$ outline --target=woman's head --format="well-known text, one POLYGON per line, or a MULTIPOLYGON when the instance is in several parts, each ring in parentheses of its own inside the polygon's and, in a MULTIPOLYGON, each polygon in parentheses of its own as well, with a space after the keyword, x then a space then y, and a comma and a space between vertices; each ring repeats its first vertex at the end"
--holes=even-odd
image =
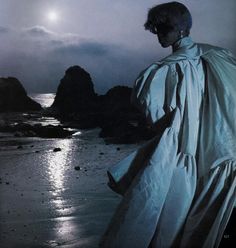
POLYGON ((161 4, 154 7, 149 10, 147 20, 144 25, 146 29, 153 33, 158 35, 159 41, 163 47, 171 46, 175 42, 182 37, 189 35, 190 30, 192 26, 192 18, 190 13, 186 6, 180 3, 176 2, 168 2, 170 3, 161 4))

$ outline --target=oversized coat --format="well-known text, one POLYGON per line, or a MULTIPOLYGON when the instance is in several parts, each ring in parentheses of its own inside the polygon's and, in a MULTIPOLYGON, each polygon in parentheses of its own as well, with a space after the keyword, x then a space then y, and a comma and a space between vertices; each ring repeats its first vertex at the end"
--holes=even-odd
POLYGON ((141 73, 136 81, 133 89, 132 100, 135 105, 140 108, 157 131, 157 136, 108 170, 109 186, 123 197, 100 243, 102 248, 162 248, 179 247, 183 248, 200 247, 209 248, 218 246, 235 203, 236 189, 236 60, 228 50, 204 44, 198 44, 193 42, 190 37, 185 37, 176 43, 172 54, 159 62, 153 64, 141 73))

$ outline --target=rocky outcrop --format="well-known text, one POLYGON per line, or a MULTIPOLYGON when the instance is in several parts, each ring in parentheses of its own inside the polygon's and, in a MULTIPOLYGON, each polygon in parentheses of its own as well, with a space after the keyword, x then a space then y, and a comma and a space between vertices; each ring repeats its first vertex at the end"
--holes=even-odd
MULTIPOLYGON (((133 143, 141 140, 150 138, 152 134, 146 125, 142 116, 131 104, 130 100, 132 89, 126 86, 116 86, 111 89, 104 95, 97 95, 94 90, 94 86, 89 73, 79 66, 72 66, 66 70, 64 77, 62 78, 58 87, 55 99, 51 107, 37 113, 38 117, 53 116, 60 120, 64 126, 56 125, 58 126, 34 124, 34 116, 30 116, 29 120, 25 120, 21 115, 19 120, 7 122, 5 117, 1 119, 4 123, 0 123, 0 132, 12 132, 19 137, 32 136, 52 138, 62 138, 70 136, 75 131, 70 131, 65 127, 84 129, 99 127, 101 128, 100 137, 102 137, 109 143, 133 143)), ((0 78, 0 111, 14 111, 41 110, 41 106, 28 97, 23 87, 16 78, 0 78)))
POLYGON ((63 78, 62 78, 58 87, 55 99, 50 109, 58 119, 59 119, 64 123, 68 123, 68 126, 72 125, 82 129, 93 128, 98 127, 98 108, 97 95, 94 90, 94 86, 91 78, 89 73, 79 66, 75 65, 67 69, 63 78))
MULTIPOLYGON (((29 125, 31 124, 22 123, 18 123, 20 124, 13 125, 6 127, 5 128, 5 132, 9 132, 14 133, 15 136, 18 137, 32 137, 51 138, 64 138, 69 137, 75 132, 64 129, 61 125, 55 126, 51 125, 43 126, 41 124, 29 125)), ((2 131, 1 128, 0 126, 0 131, 2 131)))
POLYGON ((96 95, 94 91, 94 86, 91 78, 88 72, 87 72, 82 68, 78 66, 72 66, 66 70, 64 77, 62 78, 58 87, 55 99, 52 105, 52 108, 62 115, 69 115, 72 113, 84 113, 93 111, 95 104, 96 95))
POLYGON ((0 113, 0 132, 7 133, 13 133, 17 137, 31 137, 52 138, 63 138, 70 137, 77 130, 71 128, 69 129, 63 126, 58 123, 48 124, 48 120, 43 111, 35 111, 30 113, 14 112, 8 112, 0 113))
POLYGON ((41 110, 41 106, 30 98, 28 97, 26 92, 19 80, 13 77, 9 77, 7 78, 0 78, 0 112, 10 112, 31 111, 36 111, 41 110))
POLYGON ((135 109, 130 100, 131 96, 132 88, 125 86, 115 86, 107 92, 104 96, 100 96, 100 107, 104 110, 100 112, 101 118, 99 125, 101 128, 100 137, 105 138, 108 142, 117 143, 134 143, 144 139, 148 139, 152 137, 152 133, 147 127, 144 119, 140 112, 135 109))
POLYGON ((54 102, 50 108, 61 121, 68 126, 84 129, 90 128, 101 127, 101 131, 100 136, 113 143, 133 143, 150 137, 150 132, 145 127, 143 119, 140 113, 131 105, 130 100, 132 89, 126 86, 116 86, 111 89, 104 95, 98 96, 94 91, 94 86, 89 73, 79 66, 73 66, 66 70, 65 76, 61 80, 57 90, 56 96, 54 102))

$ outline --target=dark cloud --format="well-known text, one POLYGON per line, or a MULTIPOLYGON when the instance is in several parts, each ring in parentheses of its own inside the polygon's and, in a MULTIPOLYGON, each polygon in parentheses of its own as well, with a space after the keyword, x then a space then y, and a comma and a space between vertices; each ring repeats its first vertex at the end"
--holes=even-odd
POLYGON ((0 26, 0 34, 6 33, 10 32, 10 28, 6 27, 0 26))
MULTIPOLYGON (((110 49, 111 51, 111 46, 105 45, 107 44, 103 44, 96 42, 84 42, 77 46, 78 50, 77 52, 80 53, 93 56, 103 56, 107 54, 110 49)), ((70 49, 74 49, 72 48, 74 47, 70 47, 70 49)), ((76 45, 74 48, 75 49, 76 49, 76 45)))
POLYGON ((53 47, 63 47, 64 46, 64 42, 61 40, 52 39, 51 41, 50 39, 50 45, 53 47))
POLYGON ((60 34, 52 32, 41 26, 35 26, 30 28, 24 29, 20 32, 14 31, 9 38, 13 43, 6 42, 0 61, 0 74, 7 76, 14 76, 20 79, 28 92, 55 92, 60 81, 68 67, 75 65, 80 65, 91 74, 95 87, 98 93, 103 93, 116 84, 131 85, 140 70, 152 61, 149 55, 128 49, 123 45, 117 45, 110 43, 98 42, 89 39, 85 39, 73 34, 60 34), (7 49, 6 44, 9 44, 7 49), (29 34, 28 37, 25 33, 29 34))
POLYGON ((70 56, 72 55, 75 56, 85 56, 83 55, 92 56, 104 56, 108 54, 111 50, 115 48, 115 46, 109 44, 105 44, 97 42, 87 41, 88 42, 83 41, 82 42, 74 44, 66 44, 65 42, 60 44, 61 43, 57 42, 56 45, 60 45, 54 49, 54 53, 58 54, 62 54, 64 55, 66 54, 70 56))

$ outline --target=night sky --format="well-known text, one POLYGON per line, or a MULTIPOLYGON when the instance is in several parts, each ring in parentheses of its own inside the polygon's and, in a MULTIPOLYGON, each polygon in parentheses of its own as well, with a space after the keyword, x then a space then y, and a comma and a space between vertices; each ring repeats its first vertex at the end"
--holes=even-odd
MULTIPOLYGON (((140 71, 145 68, 151 63, 160 59, 171 52, 170 48, 164 49, 158 44, 156 36, 144 30, 143 25, 146 19, 148 9, 154 5, 169 1, 145 0, 119 0, 115 1, 109 0, 0 0, 0 76, 4 77, 13 76, 18 78, 23 84, 28 92, 55 92, 61 78, 68 67, 76 64, 81 66, 90 73, 98 93, 103 93, 116 84, 132 86, 133 82, 140 71)), ((193 27, 190 35, 195 41, 209 43, 230 49, 236 55, 236 36, 234 31, 236 24, 236 0, 186 0, 181 2, 187 5, 193 17, 193 27)))

